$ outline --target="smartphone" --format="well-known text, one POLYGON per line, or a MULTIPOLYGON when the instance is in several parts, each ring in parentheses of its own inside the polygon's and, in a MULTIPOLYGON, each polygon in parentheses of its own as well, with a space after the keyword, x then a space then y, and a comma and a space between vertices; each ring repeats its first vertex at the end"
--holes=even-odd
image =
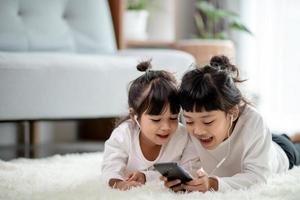
POLYGON ((166 162, 164 163, 158 163, 154 164, 154 168, 158 171, 164 176, 168 178, 168 181, 171 181, 176 179, 180 179, 182 183, 184 183, 193 180, 192 176, 181 167, 175 162, 166 162))

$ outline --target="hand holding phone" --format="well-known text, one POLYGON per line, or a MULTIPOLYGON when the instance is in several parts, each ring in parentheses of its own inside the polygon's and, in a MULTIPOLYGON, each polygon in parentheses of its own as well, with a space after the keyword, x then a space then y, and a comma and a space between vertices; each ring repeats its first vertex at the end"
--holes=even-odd
POLYGON ((182 183, 184 183, 193 180, 192 176, 175 162, 167 162, 163 163, 158 163, 154 164, 155 169, 161 173, 164 176, 168 178, 168 181, 171 181, 176 179, 180 179, 182 183))

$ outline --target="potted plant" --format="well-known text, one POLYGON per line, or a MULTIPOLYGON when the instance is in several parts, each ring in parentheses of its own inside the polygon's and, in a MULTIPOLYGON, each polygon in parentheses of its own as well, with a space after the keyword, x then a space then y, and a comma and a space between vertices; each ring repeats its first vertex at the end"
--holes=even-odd
POLYGON ((245 33, 252 34, 246 26, 242 24, 237 14, 231 11, 225 9, 217 8, 215 4, 208 0, 196 0, 195 6, 196 10, 194 17, 196 26, 198 33, 194 39, 183 40, 178 42, 177 47, 182 50, 186 51, 194 55, 196 59, 198 64, 202 65, 207 64, 212 56, 222 54, 228 56, 231 60, 235 60, 235 50, 233 42, 229 38, 229 31, 234 30, 240 31, 245 33))
POLYGON ((147 32, 146 30, 147 26, 147 22, 149 14, 149 13, 146 9, 148 4, 148 0, 127 0, 127 6, 126 4, 127 10, 126 8, 124 19, 124 36, 126 40, 146 40, 147 38, 147 32))

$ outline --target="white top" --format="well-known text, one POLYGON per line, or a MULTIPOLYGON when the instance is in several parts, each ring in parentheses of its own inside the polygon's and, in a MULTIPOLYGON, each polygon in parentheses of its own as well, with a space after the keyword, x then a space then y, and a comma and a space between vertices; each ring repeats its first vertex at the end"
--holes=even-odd
POLYGON ((197 150, 203 168, 209 175, 218 179, 219 187, 219 191, 224 191, 232 189, 240 189, 248 187, 255 183, 266 182, 267 177, 272 173, 284 172, 288 170, 289 162, 285 153, 278 144, 272 141, 272 136, 261 116, 255 109, 247 105, 238 120, 232 133, 229 138, 222 143, 215 150, 208 150, 204 149, 199 141, 194 137, 192 137, 192 141, 197 150), (227 155, 228 155, 225 161, 221 164, 219 168, 215 169, 216 165, 227 155), (230 141, 230 153, 227 154, 229 148, 229 139, 230 141), (213 174, 209 174, 214 170, 213 174))
POLYGON ((131 120, 127 120, 115 129, 109 139, 105 143, 105 147, 102 168, 102 180, 108 183, 110 179, 119 179, 124 180, 129 173, 137 170, 145 173, 146 181, 159 180, 160 175, 158 171, 154 171, 153 164, 161 162, 177 162, 185 167, 194 158, 198 159, 198 157, 195 153, 194 146, 189 142, 189 137, 184 128, 180 123, 176 131, 167 144, 163 145, 158 156, 154 161, 150 161, 145 158, 141 150, 139 139, 139 129, 131 120))

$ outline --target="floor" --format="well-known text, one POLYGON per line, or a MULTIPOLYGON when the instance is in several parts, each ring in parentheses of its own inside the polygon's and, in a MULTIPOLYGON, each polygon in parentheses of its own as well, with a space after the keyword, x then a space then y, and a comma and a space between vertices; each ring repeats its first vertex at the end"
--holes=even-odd
POLYGON ((235 199, 252 200, 258 199, 267 200, 299 200, 300 182, 299 183, 300 171, 300 167, 295 167, 286 173, 272 176, 267 183, 255 185, 248 189, 235 190, 224 192, 209 192, 203 193, 199 192, 187 193, 174 193, 164 187, 163 182, 150 182, 140 187, 124 192, 113 190, 101 182, 101 169, 103 154, 99 152, 95 153, 81 154, 70 154, 63 156, 57 156, 46 159, 29 160, 19 159, 12 162, 0 162, 0 199, 11 200, 63 200, 67 199, 74 200, 80 200, 87 199, 92 200, 115 199, 128 199, 137 200, 144 199, 185 200, 231 200, 235 199))
POLYGON ((77 142, 73 143, 69 143, 51 144, 46 144, 35 146, 30 148, 30 151, 23 146, 17 146, 13 145, 7 146, 0 146, 0 159, 3 160, 9 160, 21 157, 40 158, 47 157, 58 154, 65 155, 63 154, 76 153, 90 152, 103 151, 104 149, 104 142, 77 142))

